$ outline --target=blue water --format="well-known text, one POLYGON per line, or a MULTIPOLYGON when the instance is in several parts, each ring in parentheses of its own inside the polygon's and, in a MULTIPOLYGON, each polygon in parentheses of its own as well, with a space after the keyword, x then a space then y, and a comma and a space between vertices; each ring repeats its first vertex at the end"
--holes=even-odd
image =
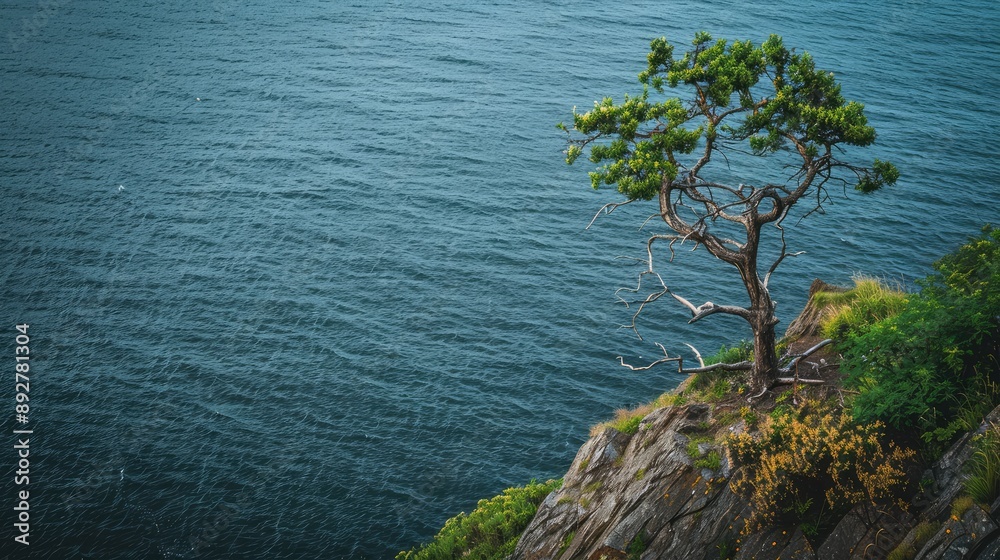
MULTIPOLYGON (((31 324, 31 557, 35 558, 385 558, 433 535, 445 519, 508 486, 562 475, 590 426, 622 407, 649 400, 680 381, 668 372, 629 373, 616 364, 618 354, 637 362, 657 354, 656 340, 679 352, 688 341, 706 351, 748 335, 742 324, 724 319, 688 328, 682 309, 663 303, 642 318, 643 342, 619 326, 630 314, 615 304, 614 288, 634 284, 637 258, 652 227, 637 231, 652 207, 623 209, 583 229, 611 193, 589 191, 585 165, 564 166, 558 123, 602 96, 634 92, 650 39, 663 35, 682 44, 697 30, 758 40, 775 31, 837 73, 848 97, 864 101, 880 134, 877 148, 859 155, 893 160, 904 174, 898 186, 867 198, 835 191, 826 215, 814 215, 789 231, 790 248, 809 252, 784 264, 772 288, 785 324, 800 310, 812 277, 843 283, 859 272, 907 282, 928 273, 930 263, 989 221, 1000 222, 996 92, 1000 89, 1000 7, 994 2, 713 2, 390 2, 159 2, 9 0, 0 5, 0 317, 2 346, 13 364, 16 322, 31 324)), ((683 253, 665 275, 691 301, 742 302, 733 276, 701 255, 683 253)), ((13 543, 14 410, 3 411, 2 550, 23 556, 25 546, 13 543)), ((13 409, 14 376, 4 375, 3 400, 13 409)))

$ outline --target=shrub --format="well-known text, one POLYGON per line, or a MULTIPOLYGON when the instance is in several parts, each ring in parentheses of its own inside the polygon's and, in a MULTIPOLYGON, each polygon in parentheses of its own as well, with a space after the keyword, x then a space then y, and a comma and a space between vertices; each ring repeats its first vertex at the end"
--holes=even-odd
POLYGON ((921 291, 906 298, 904 307, 897 313, 872 322, 858 321, 841 330, 839 349, 844 357, 843 367, 848 374, 847 385, 860 393, 853 401, 854 418, 863 424, 880 420, 895 430, 919 433, 931 455, 939 454, 969 422, 969 417, 983 414, 1000 401, 1000 393, 992 382, 997 380, 1000 351, 1000 245, 1000 231, 986 227, 981 235, 935 263, 935 272, 919 283, 921 291))
POLYGON ((502 494, 488 500, 480 500, 470 515, 462 513, 448 520, 432 542, 398 553, 395 560, 435 560, 448 559, 487 560, 500 560, 512 554, 519 537, 536 513, 538 506, 549 493, 561 486, 562 480, 550 480, 543 484, 533 481, 524 487, 505 489, 502 494))
POLYGON ((820 511, 843 512, 856 504, 865 503, 875 505, 889 501, 894 497, 905 479, 904 463, 915 455, 914 451, 883 443, 882 425, 878 423, 859 425, 845 412, 817 409, 808 404, 801 409, 765 418, 761 423, 758 438, 745 433, 730 437, 729 443, 735 458, 743 466, 742 475, 733 480, 734 489, 745 497, 754 506, 752 516, 746 520, 746 531, 758 530, 768 523, 781 520, 798 522, 817 519, 820 511))

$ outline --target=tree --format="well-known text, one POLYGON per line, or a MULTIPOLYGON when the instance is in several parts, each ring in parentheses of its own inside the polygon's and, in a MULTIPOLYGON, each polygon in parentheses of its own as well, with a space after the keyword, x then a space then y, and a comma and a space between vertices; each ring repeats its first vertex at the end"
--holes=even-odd
POLYGON ((822 211, 831 186, 853 187, 865 195, 895 182, 900 174, 892 164, 875 159, 869 168, 846 162, 847 146, 867 147, 876 139, 875 129, 868 125, 861 103, 845 100, 832 73, 817 69, 811 55, 787 50, 776 34, 758 46, 749 41, 714 41, 708 33, 698 32, 691 50, 674 59, 674 47, 663 38, 652 41, 646 70, 639 74, 643 92, 618 104, 606 97, 586 113, 573 112, 573 129, 559 125, 569 136, 566 160, 570 165, 589 147, 589 161, 599 165, 590 175, 593 188, 614 185, 627 200, 601 208, 607 214, 623 204, 657 199, 661 219, 673 233, 652 235, 647 242, 648 265, 638 282, 648 275, 659 281, 660 290, 640 301, 631 326, 646 305, 668 293, 692 312, 691 324, 716 313, 738 316, 747 321, 753 333, 753 361, 716 366, 749 371, 752 388, 762 392, 774 384, 782 371, 775 347, 775 304, 769 293, 770 277, 789 254, 782 225, 792 208, 805 198, 811 205, 802 217, 822 211), (737 269, 749 299, 749 307, 706 303, 698 307, 671 291, 653 267, 653 243, 667 240, 673 258, 674 244, 690 242, 737 269), (771 237, 780 247, 761 266, 759 248, 764 227, 771 224, 778 232, 771 237), (650 88, 661 96, 667 87, 686 91, 688 98, 668 97, 658 101, 651 100, 650 88), (732 170, 733 162, 742 165, 743 171, 732 170))

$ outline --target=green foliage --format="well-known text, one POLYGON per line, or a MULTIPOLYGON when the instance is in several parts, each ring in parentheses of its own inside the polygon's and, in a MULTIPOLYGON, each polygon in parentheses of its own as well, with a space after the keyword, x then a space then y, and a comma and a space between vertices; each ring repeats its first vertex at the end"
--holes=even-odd
POLYGON ((733 347, 722 346, 716 354, 705 358, 703 362, 707 365, 719 363, 736 363, 753 360, 753 342, 746 340, 742 340, 733 347))
POLYGON ((921 548, 939 531, 941 526, 940 522, 924 520, 917 525, 914 530, 914 545, 917 549, 921 548))
POLYGON ((721 456, 716 450, 712 450, 705 456, 694 461, 694 466, 698 468, 704 468, 716 471, 721 468, 721 456))
POLYGON ((852 322, 842 330, 845 334, 839 346, 844 359, 842 366, 848 374, 847 385, 861 393, 853 401, 854 417, 861 422, 882 421, 898 431, 918 431, 932 455, 941 452, 958 432, 975 426, 987 411, 1000 402, 1000 391, 996 384, 1000 371, 1000 262, 1000 231, 986 227, 981 234, 935 264, 935 272, 920 283, 921 291, 908 297, 900 311, 879 320, 852 322))
POLYGON ((886 560, 913 560, 918 552, 914 545, 908 542, 901 543, 886 556, 886 560))
MULTIPOLYGON (((709 371, 697 373, 693 375, 684 393, 701 402, 717 402, 722 400, 732 392, 734 383, 738 384, 742 373, 724 370, 709 371)), ((722 346, 717 353, 704 359, 704 364, 709 365, 720 363, 736 363, 753 360, 753 346, 751 342, 744 340, 732 347, 722 346)))
POLYGON ((612 427, 623 433, 630 435, 636 433, 643 416, 639 414, 635 414, 624 417, 619 421, 612 424, 612 427))
POLYGON ((701 453, 699 449, 699 442, 693 439, 688 442, 686 448, 686 452, 689 457, 693 458, 697 458, 701 456, 701 453))
POLYGON ((936 521, 931 521, 923 520, 915 527, 913 532, 914 536, 912 542, 904 541, 886 556, 886 560, 913 560, 919 551, 937 532, 940 528, 940 523, 936 521))
POLYGON ((534 516, 538 506, 548 494, 561 486, 562 480, 550 480, 543 484, 533 481, 524 487, 507 489, 500 495, 488 500, 480 500, 472 513, 467 515, 463 513, 448 520, 432 542, 398 553, 395 560, 442 560, 446 559, 489 560, 502 560, 512 553, 519 537, 534 516))
MULTIPOLYGON (((867 124, 862 104, 845 99, 833 74, 817 68, 810 54, 788 50, 775 34, 759 46, 750 41, 713 40, 705 31, 697 33, 689 51, 675 58, 674 46, 662 38, 651 41, 646 68, 638 75, 644 90, 637 96, 626 96, 618 105, 609 97, 595 103, 591 111, 573 114, 573 128, 587 138, 571 142, 565 159, 572 164, 589 144, 591 162, 602 165, 591 173, 592 186, 613 185, 628 198, 649 200, 658 194, 662 184, 677 179, 680 169, 692 166, 681 162, 702 143, 716 141, 747 142, 751 152, 761 156, 794 147, 814 159, 831 154, 830 148, 839 144, 869 146, 875 139, 875 129, 867 124), (667 87, 687 90, 697 107, 677 97, 651 101, 650 88, 662 95, 667 87), (604 137, 608 142, 590 143, 604 137)), ((871 169, 852 168, 857 178, 856 189, 867 193, 896 182, 899 172, 890 164, 876 159, 871 169)))
POLYGON ((980 436, 976 443, 974 453, 967 467, 969 477, 964 484, 966 492, 977 502, 989 506, 1000 494, 1000 427, 991 425, 984 434, 980 436))
POLYGON ((640 560, 642 554, 649 545, 646 541, 647 537, 643 531, 640 531, 632 540, 627 547, 626 554, 627 552, 627 560, 640 560))
POLYGON ((736 539, 731 537, 716 545, 719 552, 719 560, 732 560, 735 556, 739 549, 737 545, 736 539))

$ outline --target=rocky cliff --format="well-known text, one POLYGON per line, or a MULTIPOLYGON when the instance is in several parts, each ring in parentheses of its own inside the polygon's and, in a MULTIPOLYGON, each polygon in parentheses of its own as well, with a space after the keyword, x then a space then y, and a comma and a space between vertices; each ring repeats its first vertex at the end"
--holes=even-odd
MULTIPOLYGON (((554 559, 711 559, 792 558, 829 560, 886 558, 894 549, 898 558, 937 559, 1000 559, 1000 499, 988 510, 974 505, 954 516, 952 505, 962 489, 962 467, 974 451, 970 441, 975 433, 967 434, 921 476, 923 491, 911 499, 908 512, 874 512, 860 507, 845 515, 830 534, 813 547, 796 526, 773 526, 749 535, 740 534, 751 506, 734 493, 728 484, 733 468, 723 448, 715 468, 697 467, 688 445, 712 446, 697 436, 713 422, 711 406, 703 404, 661 407, 646 416, 632 436, 607 428, 583 445, 565 476, 562 488, 549 495, 520 539, 513 558, 527 560, 554 559)), ((1000 407, 989 415, 979 431, 1000 423, 1000 407)), ((723 429, 733 431, 743 429, 741 421, 723 429)))
MULTIPOLYGON (((911 479, 919 481, 919 491, 902 497, 904 504, 894 507, 857 506, 838 520, 824 520, 825 533, 807 538, 798 525, 773 525, 749 533, 744 529, 753 507, 729 485, 738 468, 721 442, 747 428, 734 402, 726 406, 703 404, 664 406, 647 414, 633 433, 625 434, 610 426, 594 436, 581 447, 560 488, 545 499, 517 544, 514 560, 721 559, 871 559, 916 560, 1000 558, 1000 498, 989 509, 958 499, 963 494, 964 468, 975 450, 974 436, 1000 425, 1000 407, 989 414, 976 432, 966 434, 924 472, 911 472, 911 479)), ((817 324, 827 311, 813 304, 812 296, 805 310, 790 326, 785 338, 808 346, 815 342, 817 324)), ((810 375, 826 379, 833 386, 840 383, 837 366, 817 358, 810 375)), ((810 289, 810 295, 837 290, 817 280, 810 289)), ((838 398, 835 387, 822 398, 838 398)))
MULTIPOLYGON (((750 505, 730 490, 731 465, 723 449, 716 468, 697 468, 688 447, 712 420, 711 407, 703 404, 663 407, 646 416, 632 436, 608 428, 586 442, 575 458, 561 489, 549 495, 520 539, 513 557, 517 559, 691 559, 810 558, 836 560, 886 557, 891 551, 909 546, 912 552, 898 557, 921 559, 1000 558, 1000 499, 988 510, 973 505, 960 515, 952 515, 952 505, 962 488, 962 466, 973 452, 970 441, 974 434, 967 434, 922 476, 924 491, 910 500, 909 512, 875 512, 859 507, 844 516, 834 530, 814 548, 796 526, 773 526, 749 535, 742 535, 743 520, 750 512, 750 505), (934 535, 917 539, 916 533, 931 527, 934 535)), ((981 429, 1000 422, 1000 407, 986 419, 981 429)), ((725 429, 741 430, 741 421, 725 429)))

